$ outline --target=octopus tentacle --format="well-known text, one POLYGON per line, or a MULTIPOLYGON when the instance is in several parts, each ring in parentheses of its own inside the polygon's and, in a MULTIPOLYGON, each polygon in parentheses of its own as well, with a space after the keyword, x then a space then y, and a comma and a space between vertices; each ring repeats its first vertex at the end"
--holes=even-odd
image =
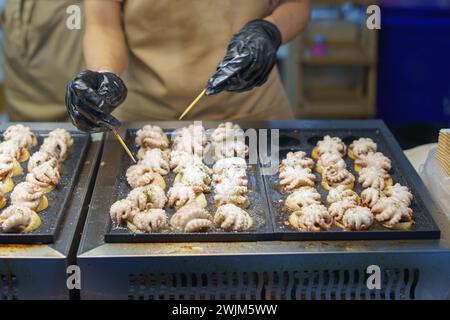
POLYGON ((300 187, 307 186, 314 186, 316 177, 309 168, 301 168, 303 169, 297 168, 287 167, 284 171, 279 174, 280 180, 280 184, 284 190, 292 190, 300 187))
POLYGON ((132 216, 131 221, 129 221, 128 225, 132 231, 137 232, 144 232, 148 233, 155 232, 159 232, 167 227, 167 215, 165 211, 161 209, 151 209, 146 211, 137 213, 132 216))
POLYGON ((32 231, 39 227, 41 223, 41 221, 39 217, 34 211, 27 207, 19 206, 15 205, 11 205, 4 210, 0 215, 0 228, 3 232, 12 233, 27 233, 32 231))
POLYGON ((134 215, 138 212, 137 209, 133 203, 133 202, 127 199, 123 199, 118 201, 117 201, 111 206, 110 211, 110 216, 113 222, 118 226, 126 226, 127 222, 127 221, 131 220, 134 215))
POLYGON ((191 202, 186 205, 182 207, 174 214, 170 220, 170 224, 171 224, 173 228, 188 232, 206 231, 213 227, 213 218, 206 210, 201 208, 196 202, 191 202))
POLYGON ((127 198, 133 205, 135 207, 142 211, 150 209, 159 209, 163 208, 167 201, 167 198, 162 188, 156 185, 149 185, 147 186, 141 187, 134 189, 128 194, 127 198))
POLYGON ((237 206, 233 204, 224 204, 226 205, 219 206, 214 217, 214 224, 219 227, 227 231, 244 231, 249 229, 252 225, 253 221, 250 215, 244 210, 237 206))

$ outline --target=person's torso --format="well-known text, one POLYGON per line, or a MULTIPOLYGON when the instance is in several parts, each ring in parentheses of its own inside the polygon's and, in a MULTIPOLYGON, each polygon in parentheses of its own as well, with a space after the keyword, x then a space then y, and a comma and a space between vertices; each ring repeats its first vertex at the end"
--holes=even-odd
MULTIPOLYGON (((12 120, 22 121, 26 120, 31 121, 61 120, 67 116, 64 100, 66 83, 83 68, 82 41, 82 28, 72 30, 68 28, 66 22, 70 17, 67 11, 69 6, 74 5, 81 9, 81 0, 7 0, 3 19, 4 26, 5 85, 6 105, 12 120)), ((80 21, 82 27, 82 15, 79 15, 80 21)))
MULTIPOLYGON (((251 20, 262 18, 270 13, 271 0, 124 0, 124 26, 130 51, 130 61, 124 77, 129 89, 129 95, 123 107, 118 109, 119 116, 128 120, 136 120, 144 118, 164 120, 177 118, 188 104, 205 86, 208 80, 225 54, 228 43, 232 36, 251 20)), ((287 101, 275 69, 264 86, 248 92, 238 94, 225 92, 213 97, 204 98, 189 116, 198 119, 236 119, 255 114, 264 109, 264 105, 277 100, 286 105, 287 101)))

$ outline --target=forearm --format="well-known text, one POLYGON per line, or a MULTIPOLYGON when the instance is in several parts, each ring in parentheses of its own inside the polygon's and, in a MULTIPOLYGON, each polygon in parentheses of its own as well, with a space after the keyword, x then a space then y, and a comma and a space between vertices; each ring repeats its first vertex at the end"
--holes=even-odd
POLYGON ((103 71, 108 70, 120 75, 124 72, 127 64, 127 51, 126 42, 121 20, 121 14, 120 3, 113 1, 91 0, 85 2, 86 10, 86 31, 84 37, 84 54, 87 68, 94 71, 103 71))
POLYGON ((277 26, 280 31, 282 35, 282 42, 283 44, 287 43, 297 36, 300 32, 304 29, 308 22, 310 17, 310 9, 309 0, 281 0, 278 6, 274 10, 271 15, 265 18, 267 20, 273 23, 277 26))

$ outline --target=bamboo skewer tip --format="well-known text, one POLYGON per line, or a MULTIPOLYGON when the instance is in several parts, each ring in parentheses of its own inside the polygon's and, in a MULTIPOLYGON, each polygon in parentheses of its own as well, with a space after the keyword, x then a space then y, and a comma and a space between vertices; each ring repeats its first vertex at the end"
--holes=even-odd
POLYGON ((115 128, 111 128, 112 131, 128 155, 132 160, 134 163, 138 163, 137 162, 132 153, 115 128))
POLYGON ((206 89, 204 89, 193 101, 185 110, 181 115, 178 120, 182 120, 186 115, 198 102, 205 94, 206 93, 206 89))

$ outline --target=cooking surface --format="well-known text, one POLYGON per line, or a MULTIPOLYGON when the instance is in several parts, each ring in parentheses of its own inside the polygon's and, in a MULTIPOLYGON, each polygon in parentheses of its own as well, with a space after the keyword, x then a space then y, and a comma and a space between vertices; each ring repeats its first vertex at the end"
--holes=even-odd
MULTIPOLYGON (((416 190, 414 181, 410 181, 401 170, 399 164, 400 160, 386 141, 380 130, 376 129, 369 130, 365 129, 333 129, 308 129, 280 130, 280 160, 285 159, 287 152, 303 151, 310 155, 317 142, 327 135, 340 137, 348 147, 354 140, 363 137, 370 138, 377 143, 378 150, 392 160, 392 168, 389 172, 395 183, 399 183, 409 188, 413 194, 414 198, 411 206, 415 223, 410 230, 404 231, 387 229, 375 222, 368 231, 345 231, 335 225, 328 231, 312 232, 297 231, 286 223, 289 214, 284 205, 284 201, 289 193, 280 193, 278 174, 264 177, 270 201, 269 206, 271 208, 275 223, 275 232, 279 234, 281 240, 358 240, 409 239, 438 239, 440 235, 439 231, 430 214, 424 205, 421 195, 416 190)), ((316 178, 316 188, 321 195, 323 205, 329 192, 321 186, 321 175, 314 171, 316 178)), ((344 156, 348 169, 358 180, 358 175, 354 169, 354 161, 347 156, 344 156)), ((356 180, 354 190, 360 195, 363 189, 356 180)))
MULTIPOLYGON (((275 241, 223 243, 216 242, 154 243, 105 243, 105 213, 98 210, 110 197, 113 192, 114 185, 116 178, 112 173, 97 180, 95 190, 92 198, 87 221, 78 253, 79 257, 150 257, 161 256, 159 257, 202 255, 295 254, 310 254, 323 253, 334 254, 338 253, 399 252, 406 252, 441 251, 440 240, 379 240, 357 241, 336 240, 310 241, 275 241)), ((428 192, 415 171, 404 155, 396 140, 382 121, 378 120, 360 120, 356 121, 338 120, 333 121, 309 120, 294 121, 237 122, 241 127, 248 128, 312 129, 316 128, 325 130, 334 129, 356 129, 379 130, 384 136, 392 149, 402 161, 399 162, 400 169, 409 180, 419 180, 416 184, 416 191, 420 193, 427 209, 435 214, 435 208, 432 203, 428 192)), ((108 155, 107 159, 114 159, 121 147, 112 135, 107 135, 105 140, 112 144, 112 149, 103 151, 108 155)), ((164 122, 160 121, 151 123, 166 129, 178 128, 192 124, 192 121, 182 121, 164 122)), ((103 161, 98 172, 109 172, 114 167, 114 163, 103 161)), ((146 122, 123 124, 131 128, 141 128, 146 122)), ((204 122, 203 125, 208 128, 213 128, 218 126, 221 122, 204 122)), ((120 133, 125 137, 125 128, 120 133)))
MULTIPOLYGON (((114 228, 108 214, 110 206, 116 201, 120 199, 124 199, 132 189, 128 184, 125 174, 127 169, 133 164, 130 159, 123 151, 119 159, 104 159, 110 162, 120 162, 117 167, 111 170, 116 170, 117 179, 114 186, 114 193, 111 198, 109 203, 105 203, 101 210, 105 213, 107 228, 105 236, 105 241, 114 243, 133 242, 174 242, 197 241, 247 241, 270 240, 273 234, 267 202, 265 196, 264 187, 258 165, 249 165, 247 172, 249 183, 249 196, 251 204, 246 210, 253 219, 253 225, 247 232, 225 232, 219 228, 215 228, 209 232, 188 233, 171 229, 165 231, 160 233, 138 233, 134 234, 126 228, 114 228)), ((136 129, 129 129, 126 134, 125 141, 135 155, 139 148, 134 144, 136 129)), ((214 215, 217 206, 214 203, 214 192, 205 193, 208 204, 207 209, 210 214, 214 215)), ((173 171, 164 177, 167 185, 166 192, 172 186, 176 175, 173 171)), ((165 209, 168 214, 169 219, 175 212, 174 208, 170 208, 166 205, 165 209)), ((165 130, 166 134, 171 138, 173 130, 165 130)), ((105 148, 112 147, 107 142, 105 148)))
MULTIPOLYGON (((53 243, 60 224, 65 212, 67 202, 71 196, 74 184, 76 182, 83 159, 90 142, 90 136, 81 132, 73 131, 69 131, 74 141, 73 146, 69 149, 67 158, 61 165, 61 177, 60 181, 53 191, 46 193, 49 204, 48 208, 39 213, 42 222, 39 228, 30 233, 25 234, 9 233, 0 233, 0 244, 7 244, 11 243, 18 244, 53 243)), ((34 148, 30 149, 30 155, 38 151, 43 140, 51 130, 32 130, 38 138, 38 143, 34 148)), ((12 178, 15 184, 25 181, 28 161, 21 163, 24 172, 22 175, 12 178)), ((12 193, 7 193, 8 205, 10 204, 9 198, 12 193)), ((0 132, 3 134, 4 129, 0 132)))

